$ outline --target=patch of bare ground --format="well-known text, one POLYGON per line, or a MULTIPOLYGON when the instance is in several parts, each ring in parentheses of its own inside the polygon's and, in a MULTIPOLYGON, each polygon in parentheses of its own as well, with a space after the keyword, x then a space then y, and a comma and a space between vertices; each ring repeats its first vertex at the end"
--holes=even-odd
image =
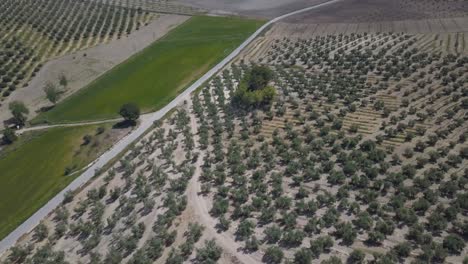
MULTIPOLYGON (((111 3, 112 5, 125 7, 129 7, 141 9, 146 11, 162 13, 176 14, 191 15, 195 15, 204 13, 204 10, 199 8, 195 8, 191 6, 187 5, 181 5, 173 2, 176 1, 158 0, 134 0, 131 2, 126 2, 120 1, 111 3)), ((90 0, 93 1, 100 1, 98 0, 90 0)))
POLYGON ((159 14, 158 17, 140 29, 118 39, 84 50, 53 59, 47 62, 30 82, 27 87, 22 88, 18 90, 5 100, 0 107, 0 120, 5 120, 9 118, 8 103, 17 100, 24 102, 30 110, 30 116, 33 117, 42 109, 50 105, 45 96, 44 88, 49 82, 61 88, 62 93, 61 100, 66 99, 70 95, 87 85, 103 74, 143 49, 189 18, 188 16, 159 14), (67 83, 66 87, 60 87, 59 82, 61 76, 65 76, 67 83))
POLYGON ((177 3, 207 10, 212 14, 228 14, 252 17, 265 18, 272 18, 294 11, 322 3, 326 2, 326 0, 243 0, 239 1, 221 0, 175 0, 175 3, 177 3))

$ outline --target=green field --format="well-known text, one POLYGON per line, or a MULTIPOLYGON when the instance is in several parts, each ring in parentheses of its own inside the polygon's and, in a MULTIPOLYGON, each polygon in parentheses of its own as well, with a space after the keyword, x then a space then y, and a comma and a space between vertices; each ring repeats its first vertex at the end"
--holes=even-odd
POLYGON ((97 135, 97 126, 58 128, 52 129, 45 132, 36 132, 21 136, 20 140, 2 151, 0 158, 0 240, 36 211, 51 198, 73 180, 79 173, 65 175, 65 170, 68 166, 76 171, 87 165, 112 144, 112 132, 108 124, 104 133, 97 135), (86 145, 82 144, 84 135, 89 135, 93 138, 90 143, 86 145))
POLYGON ((258 28, 262 25, 263 21, 236 18, 216 17, 193 17, 141 52, 115 68, 73 96, 58 105, 50 111, 40 115, 33 121, 34 123, 43 122, 55 123, 97 120, 115 117, 121 105, 128 102, 137 103, 144 112, 156 110, 164 106, 186 87, 206 72, 213 66, 224 58, 258 28))

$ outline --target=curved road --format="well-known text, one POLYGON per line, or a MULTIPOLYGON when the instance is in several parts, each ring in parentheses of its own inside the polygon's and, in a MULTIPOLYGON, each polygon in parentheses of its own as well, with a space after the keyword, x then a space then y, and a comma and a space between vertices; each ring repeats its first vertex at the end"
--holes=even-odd
POLYGON ((184 100, 196 89, 211 78, 234 58, 248 45, 266 29, 274 23, 285 18, 321 7, 341 1, 342 0, 332 0, 327 2, 289 13, 275 18, 266 23, 255 32, 230 54, 224 59, 210 70, 167 105, 158 111, 150 114, 148 118, 143 119, 139 127, 118 142, 110 149, 93 162, 84 173, 77 178, 35 213, 19 226, 0 242, 0 255, 15 244, 22 236, 30 232, 43 219, 62 203, 64 196, 67 191, 73 191, 79 188, 85 184, 95 175, 95 171, 106 165, 111 160, 115 157, 147 131, 152 126, 154 122, 160 119, 184 100))

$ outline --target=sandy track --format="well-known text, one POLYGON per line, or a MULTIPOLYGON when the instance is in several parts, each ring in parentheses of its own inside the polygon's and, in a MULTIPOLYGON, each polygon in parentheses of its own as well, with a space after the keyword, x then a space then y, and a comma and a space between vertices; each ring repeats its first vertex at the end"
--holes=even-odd
MULTIPOLYGON (((223 249, 224 253, 228 253, 233 258, 243 263, 260 263, 249 255, 238 251, 240 245, 234 241, 233 237, 226 233, 219 233, 215 228, 217 221, 209 213, 208 205, 204 199, 199 194, 201 190, 200 177, 202 170, 203 161, 205 156, 205 151, 202 151, 195 165, 196 169, 194 175, 189 183, 187 192, 188 208, 191 208, 198 221, 205 227, 205 235, 215 238, 217 242, 223 249)), ((198 125, 196 117, 193 113, 190 113, 191 125, 192 132, 195 136, 195 149, 199 149, 198 125)))
POLYGON ((15 100, 23 101, 30 108, 30 117, 35 116, 40 108, 50 105, 45 97, 43 89, 46 83, 51 82, 58 85, 59 76, 64 75, 68 78, 68 85, 62 98, 62 100, 90 83, 101 75, 145 48, 156 40, 164 36, 167 32, 188 19, 188 16, 174 15, 160 15, 158 18, 139 30, 131 33, 128 37, 124 37, 106 44, 102 44, 86 50, 81 51, 60 57, 47 62, 29 84, 28 86, 20 89, 14 93, 0 106, 0 120, 5 120, 9 118, 8 103, 15 100))

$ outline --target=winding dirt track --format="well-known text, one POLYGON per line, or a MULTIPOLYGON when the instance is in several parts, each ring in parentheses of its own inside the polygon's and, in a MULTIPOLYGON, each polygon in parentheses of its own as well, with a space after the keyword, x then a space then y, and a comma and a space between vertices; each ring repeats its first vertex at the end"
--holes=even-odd
MULTIPOLYGON (((238 261, 244 263, 262 263, 251 257, 251 256, 238 251, 239 244, 234 241, 233 237, 225 233, 219 233, 215 228, 217 221, 209 213, 209 209, 207 203, 199 194, 201 190, 201 185, 199 180, 202 170, 201 170, 206 151, 201 151, 198 159, 195 165, 196 169, 194 175, 189 183, 187 192, 188 206, 192 209, 200 224, 205 225, 205 232, 208 232, 210 237, 215 238, 218 244, 222 247, 224 252, 230 255, 238 261)), ((192 134, 195 135, 195 149, 199 149, 198 124, 194 114, 190 112, 192 134)))

